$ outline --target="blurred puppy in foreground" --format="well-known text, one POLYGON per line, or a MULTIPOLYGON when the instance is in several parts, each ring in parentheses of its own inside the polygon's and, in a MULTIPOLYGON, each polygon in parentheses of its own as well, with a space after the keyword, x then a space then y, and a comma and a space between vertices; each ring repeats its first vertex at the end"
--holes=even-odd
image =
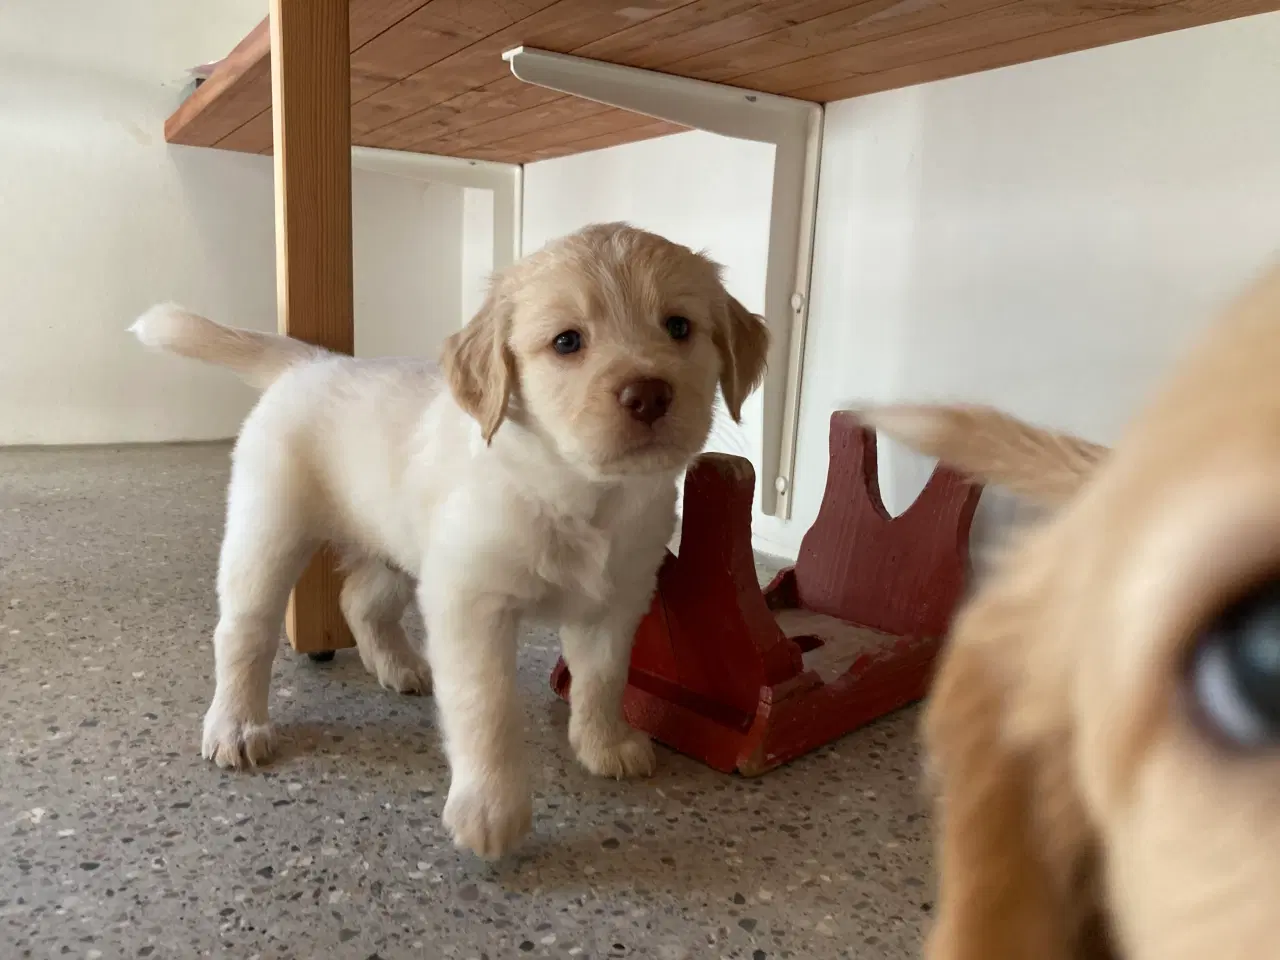
POLYGON ((1250 960, 1277 955, 1280 893, 1280 272, 1278 268, 1255 285, 1192 351, 1112 450, 1029 426, 987 408, 887 407, 866 412, 867 422, 988 482, 1004 484, 1056 509, 1047 521, 1023 534, 958 617, 926 711, 925 740, 938 797, 940 891, 938 920, 925 949, 929 960, 1250 960))

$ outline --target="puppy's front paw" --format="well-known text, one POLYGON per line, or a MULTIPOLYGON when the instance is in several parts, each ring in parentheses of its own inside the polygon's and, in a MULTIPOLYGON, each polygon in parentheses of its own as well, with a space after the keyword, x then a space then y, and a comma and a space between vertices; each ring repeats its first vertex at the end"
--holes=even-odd
POLYGON ((470 850, 487 859, 497 858, 513 849, 531 827, 532 811, 530 793, 524 786, 491 781, 486 787, 455 784, 450 790, 443 813, 443 821, 457 847, 470 850))
POLYGON ((222 768, 256 767, 269 761, 274 751, 275 741, 274 731, 267 720, 256 721, 245 712, 227 708, 215 701, 206 714, 203 728, 202 755, 222 768))
POLYGON ((656 757, 653 746, 648 736, 629 727, 625 727, 620 731, 608 731, 614 735, 609 737, 599 730, 571 731, 571 744, 580 762, 591 774, 618 779, 637 777, 647 777, 653 774, 656 768, 656 757))
POLYGON ((375 676, 382 687, 402 694, 427 695, 432 692, 432 676, 427 662, 418 654, 408 649, 398 649, 387 645, 370 651, 360 650, 361 660, 368 671, 375 676))
POLYGON ((419 695, 429 695, 432 690, 432 678, 430 669, 426 661, 414 654, 408 654, 404 658, 386 659, 380 662, 377 677, 382 687, 404 694, 419 695))

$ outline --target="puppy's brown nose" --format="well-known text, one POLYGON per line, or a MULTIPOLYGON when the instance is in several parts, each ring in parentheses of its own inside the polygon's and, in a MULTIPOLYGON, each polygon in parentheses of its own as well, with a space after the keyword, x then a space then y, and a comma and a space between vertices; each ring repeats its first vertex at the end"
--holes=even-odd
POLYGON ((673 390, 669 383, 660 379, 648 378, 635 381, 626 385, 619 391, 618 398, 620 403, 636 421, 651 425, 667 413, 673 397, 673 390))

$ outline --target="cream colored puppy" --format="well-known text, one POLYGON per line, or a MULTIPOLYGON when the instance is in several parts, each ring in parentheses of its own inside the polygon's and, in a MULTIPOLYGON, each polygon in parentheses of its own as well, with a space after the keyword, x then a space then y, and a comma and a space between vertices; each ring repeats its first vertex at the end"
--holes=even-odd
POLYGON ((272 665, 289 590, 315 549, 326 540, 338 546, 349 570, 340 601, 365 665, 384 686, 404 692, 435 690, 452 778, 443 818, 457 844, 488 857, 508 851, 530 828, 531 805, 516 684, 516 639, 522 619, 556 623, 574 680, 569 741, 586 769, 610 777, 651 774, 655 759, 649 739, 626 725, 621 710, 633 633, 648 606, 675 517, 676 479, 708 438, 718 386, 733 417, 762 376, 768 345, 767 328, 724 290, 718 265, 684 247, 622 224, 595 225, 554 242, 496 276, 480 313, 444 345, 443 367, 411 360, 355 360, 283 337, 226 328, 171 306, 154 307, 132 327, 142 343, 231 368, 266 392, 246 420, 235 448, 218 582, 220 617, 215 633, 216 691, 204 723, 203 754, 225 768, 257 765, 273 753, 267 700, 272 665), (428 630, 427 667, 399 625, 415 585, 428 630))

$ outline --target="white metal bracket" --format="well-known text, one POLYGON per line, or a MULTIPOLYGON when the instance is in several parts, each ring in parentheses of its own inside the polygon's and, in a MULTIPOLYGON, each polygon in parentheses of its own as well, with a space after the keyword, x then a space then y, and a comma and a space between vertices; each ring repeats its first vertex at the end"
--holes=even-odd
POLYGON ((523 197, 523 165, 475 160, 358 146, 352 149, 352 168, 420 181, 450 184, 458 187, 484 189, 493 192, 493 270, 500 270, 521 257, 523 197))
POLYGON ((764 314, 773 334, 769 369, 763 387, 762 463, 766 472, 760 500, 763 512, 786 520, 791 514, 801 384, 823 125, 823 108, 820 104, 521 46, 502 54, 517 78, 528 83, 693 128, 733 138, 772 144, 775 148, 771 216, 766 273, 764 314))

